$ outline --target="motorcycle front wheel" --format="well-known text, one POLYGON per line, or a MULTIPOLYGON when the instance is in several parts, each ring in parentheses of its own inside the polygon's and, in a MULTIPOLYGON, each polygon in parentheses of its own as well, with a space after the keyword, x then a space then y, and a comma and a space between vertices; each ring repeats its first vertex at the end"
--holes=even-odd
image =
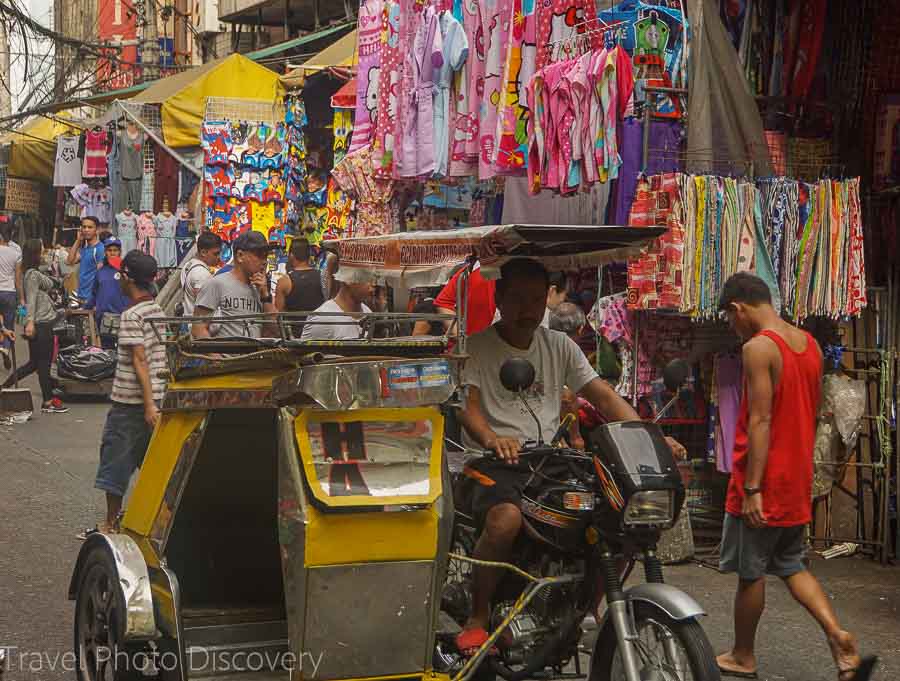
MULTIPOLYGON (((711 645, 701 625, 693 618, 681 621, 677 621, 657 607, 647 603, 635 603, 634 608, 634 622, 637 635, 638 659, 642 667, 641 678, 652 678, 667 681, 720 681, 721 677, 711 645)), ((620 652, 615 631, 611 620, 607 620, 598 637, 592 660, 589 681, 628 681, 620 652)))

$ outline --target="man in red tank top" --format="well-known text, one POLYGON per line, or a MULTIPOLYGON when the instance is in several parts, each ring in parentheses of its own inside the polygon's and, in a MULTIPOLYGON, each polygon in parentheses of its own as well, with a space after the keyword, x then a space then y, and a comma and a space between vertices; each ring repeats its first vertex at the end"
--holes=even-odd
POLYGON ((727 316, 730 327, 745 341, 743 349, 744 389, 736 431, 732 474, 729 485, 719 567, 725 572, 737 572, 739 579, 734 615, 735 639, 733 650, 718 657, 718 666, 725 677, 758 678, 754 636, 765 605, 765 574, 782 577, 794 598, 812 614, 822 628, 838 669, 838 681, 863 681, 870 678, 875 658, 860 659, 854 637, 841 628, 834 611, 818 581, 805 567, 804 527, 811 521, 811 492, 813 473, 813 454, 822 375, 822 353, 810 334, 782 320, 771 304, 771 293, 765 281, 749 273, 737 273, 725 283, 719 305, 727 316))

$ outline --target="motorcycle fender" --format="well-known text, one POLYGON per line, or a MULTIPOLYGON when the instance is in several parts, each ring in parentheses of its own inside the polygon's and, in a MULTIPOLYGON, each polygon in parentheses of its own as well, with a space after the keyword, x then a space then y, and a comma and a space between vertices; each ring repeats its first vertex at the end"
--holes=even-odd
POLYGON ((625 591, 627 600, 638 602, 645 602, 659 608, 676 621, 681 621, 706 615, 705 610, 690 596, 676 587, 667 584, 653 583, 641 583, 625 591))
POLYGON ((68 596, 71 601, 76 598, 81 578, 81 571, 85 558, 95 546, 103 546, 113 559, 116 569, 118 585, 122 593, 126 609, 125 640, 149 640, 157 637, 157 632, 148 569, 142 553, 132 538, 124 534, 114 534, 110 535, 97 532, 89 535, 81 548, 68 590, 68 596))
MULTIPOLYGON (((627 600, 635 602, 645 602, 660 608, 668 615, 677 621, 681 621, 707 615, 702 607, 692 598, 682 591, 669 585, 652 583, 654 584, 641 584, 626 590, 625 595, 627 600)), ((609 612, 607 608, 597 626, 597 631, 603 631, 609 617, 609 612)))

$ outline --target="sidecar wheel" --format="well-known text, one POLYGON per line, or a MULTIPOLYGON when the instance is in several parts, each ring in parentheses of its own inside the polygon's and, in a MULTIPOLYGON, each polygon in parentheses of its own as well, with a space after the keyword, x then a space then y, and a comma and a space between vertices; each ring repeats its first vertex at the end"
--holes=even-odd
MULTIPOLYGON (((635 603, 634 607, 635 627, 643 649, 652 662, 652 669, 645 665, 645 669, 663 681, 722 681, 711 645, 702 627, 696 619, 676 621, 660 609, 647 603, 635 603), (676 660, 669 660, 662 642, 668 636, 673 636, 676 652, 676 660)), ((607 620, 598 637, 591 663, 589 681, 627 681, 618 647, 616 635, 611 621, 607 620)))
POLYGON ((143 678, 143 673, 137 667, 141 660, 141 646, 129 646, 124 641, 126 611, 124 599, 117 583, 117 572, 112 558, 103 547, 98 546, 88 554, 83 565, 76 597, 74 635, 74 648, 76 659, 76 677, 78 681, 132 681, 143 678))

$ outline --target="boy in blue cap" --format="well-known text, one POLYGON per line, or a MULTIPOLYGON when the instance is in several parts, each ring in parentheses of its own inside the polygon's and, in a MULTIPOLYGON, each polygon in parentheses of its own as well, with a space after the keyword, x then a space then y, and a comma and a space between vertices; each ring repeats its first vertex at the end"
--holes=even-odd
POLYGON ((94 309, 97 327, 101 334, 104 347, 112 329, 103 325, 103 317, 107 312, 118 317, 131 303, 122 291, 120 282, 121 254, 121 242, 114 237, 104 242, 105 257, 102 264, 97 271, 90 297, 85 305, 85 309, 94 309))

